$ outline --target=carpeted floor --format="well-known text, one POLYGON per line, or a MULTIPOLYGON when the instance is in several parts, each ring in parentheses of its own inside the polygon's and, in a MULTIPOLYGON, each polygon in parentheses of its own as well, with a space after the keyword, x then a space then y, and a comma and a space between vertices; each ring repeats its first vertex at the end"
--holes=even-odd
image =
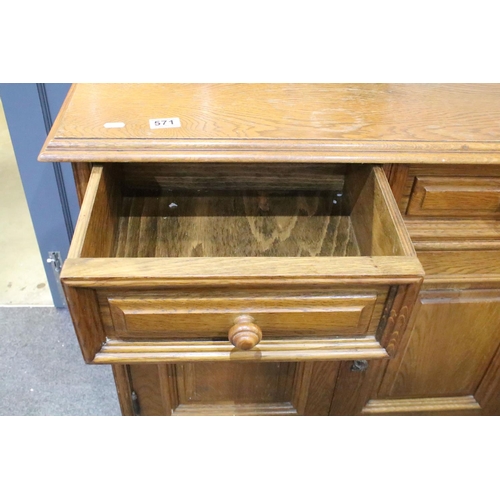
POLYGON ((76 338, 68 311, 49 307, 0 307, 0 415, 76 415, 81 416, 102 415, 121 415, 115 389, 111 367, 86 365, 83 360, 76 338))

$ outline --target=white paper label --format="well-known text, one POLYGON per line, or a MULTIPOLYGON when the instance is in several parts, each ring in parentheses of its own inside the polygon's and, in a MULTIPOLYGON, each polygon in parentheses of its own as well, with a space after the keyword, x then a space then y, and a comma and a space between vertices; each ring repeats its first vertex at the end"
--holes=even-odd
POLYGON ((106 128, 121 128, 125 127, 125 123, 121 122, 107 122, 109 123, 105 123, 104 126, 106 128))
POLYGON ((179 118, 175 117, 173 118, 162 118, 150 119, 149 121, 151 130, 152 129, 175 128, 177 128, 181 127, 180 120, 179 118))

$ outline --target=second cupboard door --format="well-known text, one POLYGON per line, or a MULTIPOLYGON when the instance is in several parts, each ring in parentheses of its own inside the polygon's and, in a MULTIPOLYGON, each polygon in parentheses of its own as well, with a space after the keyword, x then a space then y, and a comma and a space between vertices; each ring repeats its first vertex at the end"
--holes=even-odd
POLYGON ((500 290, 466 290, 427 290, 421 293, 416 307, 413 325, 409 333, 406 349, 390 362, 376 401, 370 402, 364 413, 393 413, 479 413, 482 408, 480 399, 475 395, 488 369, 494 360, 496 352, 500 344, 500 290))

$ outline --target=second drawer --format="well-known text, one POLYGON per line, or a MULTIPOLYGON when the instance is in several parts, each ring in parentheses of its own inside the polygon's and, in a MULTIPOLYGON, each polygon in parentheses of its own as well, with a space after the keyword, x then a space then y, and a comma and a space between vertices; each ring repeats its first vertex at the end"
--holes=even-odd
POLYGON ((439 217, 462 218, 478 217, 487 218, 498 218, 500 214, 500 177, 447 177, 417 176, 411 192, 406 215, 422 217, 439 217))

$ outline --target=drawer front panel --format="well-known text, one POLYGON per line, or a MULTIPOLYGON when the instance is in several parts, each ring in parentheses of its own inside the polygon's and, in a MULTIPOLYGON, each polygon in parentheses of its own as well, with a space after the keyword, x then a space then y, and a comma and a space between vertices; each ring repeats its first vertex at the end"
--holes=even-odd
POLYGON ((437 177, 423 176, 415 179, 407 210, 407 216, 470 217, 500 217, 500 178, 482 177, 484 178, 437 177))
POLYGON ((139 295, 107 297, 111 319, 108 325, 112 330, 107 333, 112 337, 123 339, 162 338, 166 339, 217 338, 226 338, 237 317, 243 314, 252 316, 255 323, 262 329, 263 338, 289 336, 341 335, 361 335, 375 329, 382 312, 383 297, 378 298, 376 293, 369 294, 337 296, 329 295, 279 297, 270 295, 239 297, 160 297, 139 295))

